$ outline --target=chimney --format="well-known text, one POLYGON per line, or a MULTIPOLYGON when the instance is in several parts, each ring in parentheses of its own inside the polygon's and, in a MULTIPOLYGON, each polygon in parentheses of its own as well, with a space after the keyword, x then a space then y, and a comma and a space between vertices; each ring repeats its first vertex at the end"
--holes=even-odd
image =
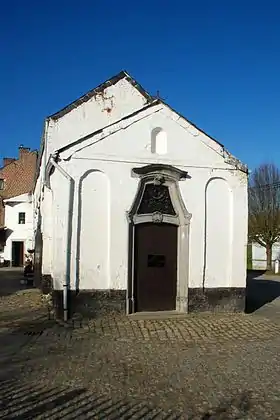
POLYGON ((27 154, 30 152, 30 148, 25 147, 22 145, 20 145, 19 148, 19 160, 22 160, 26 155, 27 154))
POLYGON ((10 158, 7 157, 3 158, 3 167, 4 167, 13 162, 17 159, 13 158, 10 158))

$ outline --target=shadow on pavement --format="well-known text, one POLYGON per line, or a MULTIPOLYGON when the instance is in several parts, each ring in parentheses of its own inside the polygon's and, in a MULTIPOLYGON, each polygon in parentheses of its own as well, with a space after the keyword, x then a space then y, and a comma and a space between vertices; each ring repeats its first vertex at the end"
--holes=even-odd
POLYGON ((27 291, 34 288, 33 286, 29 286, 21 285, 19 283, 18 287, 12 287, 14 288, 8 287, 4 288, 6 289, 1 288, 0 291, 0 297, 3 297, 11 295, 19 291, 25 290, 27 291))
POLYGON ((249 392, 243 392, 235 398, 229 400, 221 403, 217 408, 207 413, 203 414, 200 420, 226 420, 224 419, 240 420, 247 417, 252 407, 253 407, 251 393, 249 392))
MULTIPOLYGON (((147 405, 139 403, 134 404, 124 400, 117 400, 113 401, 105 397, 92 395, 86 388, 78 388, 70 390, 67 388, 55 388, 46 389, 40 385, 35 388, 28 385, 20 385, 12 381, 8 381, 1 384, 1 400, 0 409, 2 414, 2 418, 7 420, 18 419, 33 419, 40 415, 40 418, 60 420, 65 418, 70 419, 86 418, 99 419, 127 419, 131 418, 140 419, 147 418, 152 419, 161 414, 160 410, 155 410, 147 405)), ((161 419, 171 419, 170 415, 165 416, 160 416, 161 419)), ((180 417, 171 416, 174 419, 180 417)))
POLYGON ((27 290, 34 287, 30 286, 22 285, 20 281, 24 279, 24 275, 23 268, 19 268, 1 267, 0 270, 0 297, 2 297, 10 295, 15 293, 18 291, 23 290, 27 290))
POLYGON ((266 272, 266 270, 247 270, 247 280, 250 279, 254 279, 264 275, 266 272))
POLYGON ((252 313, 266 304, 273 301, 280 296, 280 282, 275 279, 275 280, 259 278, 261 276, 266 272, 264 271, 252 271, 248 273, 247 277, 246 300, 246 313, 252 313))
POLYGON ((106 396, 99 396, 93 394, 85 388, 73 388, 75 389, 52 387, 54 388, 46 388, 42 385, 25 384, 21 384, 14 380, 8 380, 0 383, 1 387, 0 393, 1 399, 0 404, 1 418, 7 420, 20 419, 25 420, 34 419, 38 417, 45 419, 61 420, 66 418, 69 420, 88 418, 89 419, 108 419, 112 420, 125 419, 127 420, 132 418, 136 420, 145 419, 172 420, 189 418, 198 420, 223 419, 227 418, 238 419, 243 418, 251 409, 250 397, 248 393, 244 393, 234 399, 231 399, 220 405, 219 407, 208 412, 189 417, 187 413, 181 414, 177 414, 170 412, 167 413, 146 403, 129 401, 128 398, 112 400, 106 396))

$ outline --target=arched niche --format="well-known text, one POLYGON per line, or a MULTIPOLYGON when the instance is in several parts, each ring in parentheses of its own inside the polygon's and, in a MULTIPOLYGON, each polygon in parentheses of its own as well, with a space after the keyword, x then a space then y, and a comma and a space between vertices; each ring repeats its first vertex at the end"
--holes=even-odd
POLYGON ((151 135, 151 152, 155 154, 163 155, 167 153, 167 134, 162 128, 158 127, 152 130, 151 135))
POLYGON ((98 170, 88 170, 81 178, 79 184, 77 247, 77 268, 78 289, 107 289, 109 285, 109 240, 110 218, 109 214, 110 202, 110 187, 109 180, 106 174, 98 170))
POLYGON ((205 248, 204 253, 204 275, 203 284, 205 288, 224 287, 231 287, 232 261, 232 237, 233 233, 232 228, 232 191, 227 181, 221 177, 211 177, 208 181, 205 187, 205 239, 204 244, 205 248), (219 205, 216 204, 219 200, 219 205))

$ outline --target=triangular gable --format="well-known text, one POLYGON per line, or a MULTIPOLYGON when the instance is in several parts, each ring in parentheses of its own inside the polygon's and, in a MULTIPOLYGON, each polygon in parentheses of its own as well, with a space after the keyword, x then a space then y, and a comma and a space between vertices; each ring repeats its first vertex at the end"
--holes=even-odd
MULTIPOLYGON (((147 101, 147 105, 153 103, 162 103, 169 108, 188 123, 211 139, 215 142, 222 147, 224 147, 220 142, 208 134, 198 127, 184 116, 175 110, 168 104, 161 99, 155 97, 151 95, 131 76, 126 71, 122 70, 121 72, 102 83, 68 105, 59 111, 53 114, 46 119, 56 120, 62 117, 76 108, 80 105, 88 101, 97 94, 103 92, 107 88, 114 85, 120 81, 120 80, 125 79, 134 87, 139 91, 141 95, 145 97, 147 101)), ((125 118, 129 118, 129 114, 128 116, 125 118)))
MULTIPOLYGON (((161 104, 168 108, 176 117, 179 121, 180 118, 184 125, 198 131, 210 140, 209 141, 208 146, 212 147, 217 153, 221 155, 221 150, 224 157, 227 162, 237 168, 247 173, 247 166, 230 154, 221 143, 198 127, 192 122, 172 108, 172 107, 160 99, 152 96, 134 79, 125 71, 121 71, 120 73, 101 84, 62 109, 48 117, 47 120, 57 120, 89 100, 96 95, 103 92, 107 88, 114 85, 124 78, 127 81, 138 90, 141 95, 147 100, 146 105, 134 112, 125 116, 125 117, 118 121, 114 122, 107 127, 103 127, 94 132, 87 134, 85 137, 79 138, 57 150, 58 153, 68 150, 74 146, 82 143, 90 141, 91 138, 97 135, 100 135, 109 129, 114 131, 114 126, 117 126, 125 120, 128 120, 138 114, 145 111, 149 108, 161 104)), ((43 151, 43 146, 41 152, 43 151)))
POLYGON ((125 71, 121 71, 121 72, 91 90, 62 109, 48 117, 49 118, 55 120, 60 118, 80 105, 88 101, 93 97, 98 94, 102 93, 105 89, 118 83, 120 80, 125 79, 134 87, 140 92, 142 96, 146 98, 147 103, 151 102, 154 98, 145 91, 142 86, 125 71))

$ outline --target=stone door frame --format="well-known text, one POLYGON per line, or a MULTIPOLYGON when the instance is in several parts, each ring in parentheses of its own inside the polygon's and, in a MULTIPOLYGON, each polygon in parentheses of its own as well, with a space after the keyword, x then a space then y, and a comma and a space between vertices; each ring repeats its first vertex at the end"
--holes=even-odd
POLYGON ((180 192, 179 181, 185 180, 189 177, 187 173, 170 165, 158 164, 153 164, 142 167, 132 169, 132 177, 139 178, 138 188, 134 200, 130 209, 127 213, 128 227, 128 275, 126 305, 126 313, 131 314, 135 312, 135 292, 134 288, 135 258, 135 226, 140 223, 167 223, 176 225, 178 229, 177 258, 177 282, 176 311, 181 312, 188 312, 189 247, 189 228, 192 215, 187 211, 180 192), (138 214, 137 211, 141 202, 145 187, 149 183, 157 184, 158 183, 168 187, 171 201, 175 211, 175 215, 167 215, 160 212, 156 212, 148 214, 138 214))

